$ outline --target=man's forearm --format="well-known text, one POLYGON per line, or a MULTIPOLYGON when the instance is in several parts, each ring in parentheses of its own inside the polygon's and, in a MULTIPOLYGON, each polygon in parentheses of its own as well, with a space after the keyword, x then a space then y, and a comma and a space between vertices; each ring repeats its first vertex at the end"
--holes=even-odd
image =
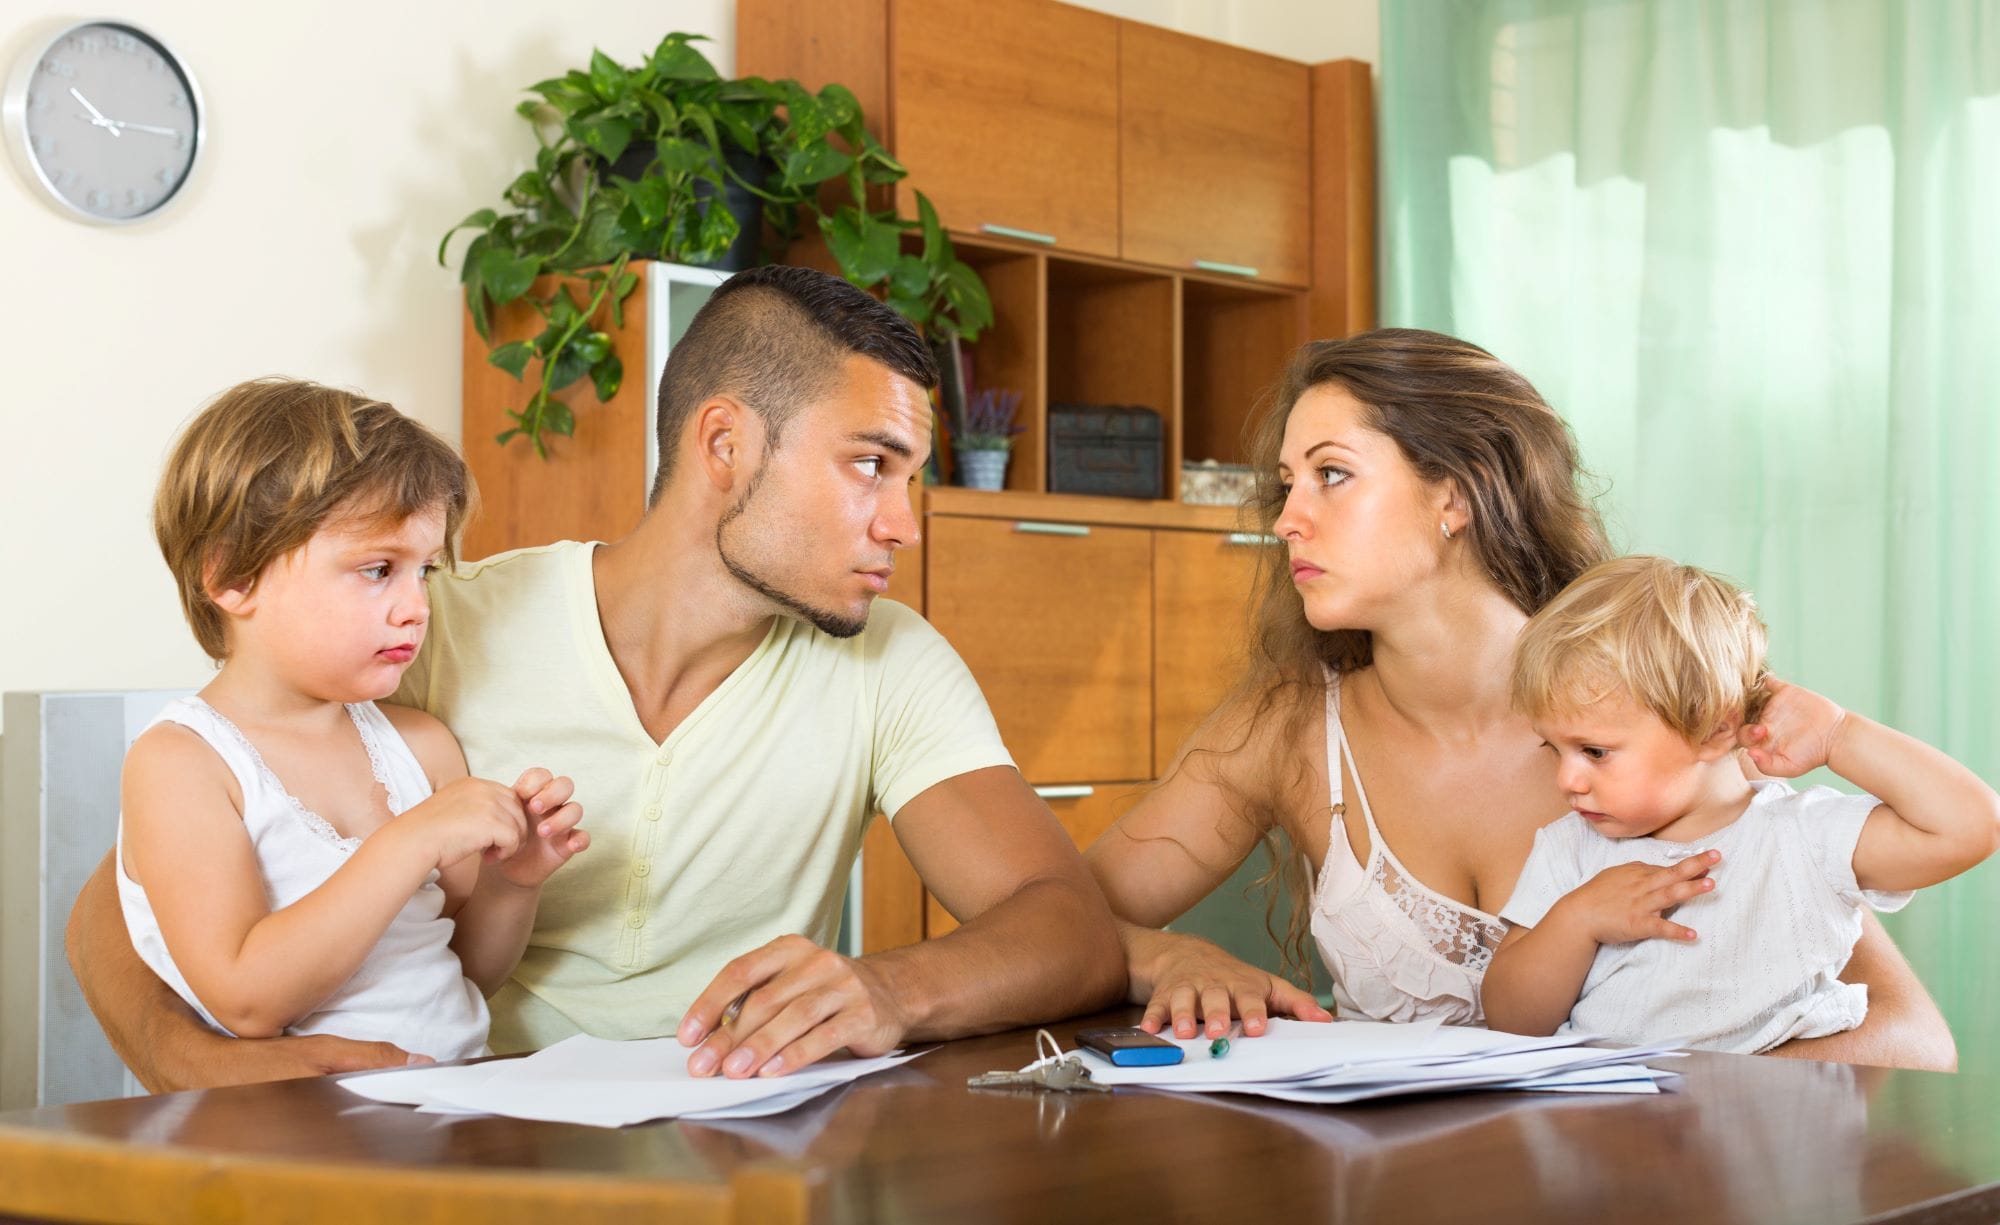
POLYGON ((87 1002, 118 1056, 147 1089, 156 1093, 190 1086, 182 1058, 210 1032, 198 1016, 138 957, 123 921, 109 854, 80 890, 66 929, 66 954, 87 1002))
POLYGON ((929 1041, 1002 1030, 1102 1009, 1120 1000, 1125 988, 1125 958, 1111 913, 1094 885, 1069 880, 1039 877, 946 936, 865 958, 863 962, 889 980, 892 995, 912 1017, 906 1040, 929 1041))

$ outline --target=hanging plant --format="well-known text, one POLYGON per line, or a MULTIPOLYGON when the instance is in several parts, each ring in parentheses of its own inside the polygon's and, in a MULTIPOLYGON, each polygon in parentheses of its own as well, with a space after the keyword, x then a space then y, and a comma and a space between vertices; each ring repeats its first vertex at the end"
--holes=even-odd
POLYGON ((611 334, 591 324, 607 306, 615 328, 623 325, 623 303, 639 280, 627 265, 635 258, 709 264, 736 245, 747 223, 724 204, 732 188, 758 202, 746 221, 789 243, 809 216, 848 281, 881 297, 935 339, 972 339, 993 320, 990 300, 977 272, 960 260, 928 199, 916 192, 917 218, 866 207, 871 188, 900 181, 907 173, 868 132, 853 92, 835 83, 814 93, 792 80, 723 79, 695 45, 701 35, 672 33, 636 68, 594 51, 588 68, 537 83, 516 110, 535 130, 539 146, 533 167, 517 176, 503 194, 506 209, 481 208, 445 234, 437 255, 445 265, 452 238, 463 230, 477 231, 460 258, 460 277, 474 328, 488 343, 497 309, 524 300, 542 319, 537 336, 493 347, 487 361, 521 380, 540 363, 527 403, 507 413, 513 425, 496 438, 503 445, 522 436, 546 459, 548 435, 572 435, 575 415, 555 394, 588 377, 600 402, 618 392, 625 370, 611 334), (822 194, 822 186, 838 180, 844 189, 822 194))

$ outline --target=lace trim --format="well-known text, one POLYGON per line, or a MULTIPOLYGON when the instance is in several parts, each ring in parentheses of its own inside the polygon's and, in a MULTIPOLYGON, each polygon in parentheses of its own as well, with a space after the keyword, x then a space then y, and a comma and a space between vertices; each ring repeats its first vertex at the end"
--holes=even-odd
POLYGON ((1464 967, 1470 973, 1483 976, 1504 934, 1503 925, 1471 913, 1453 901, 1437 896, 1413 877, 1409 877, 1385 854, 1377 854, 1373 881, 1420 930, 1434 952, 1449 963, 1464 967))
MULTIPOLYGON (((263 780, 287 802, 292 813, 308 832, 344 853, 350 854, 361 844, 362 838, 342 836, 322 817, 308 809, 287 789, 250 740, 228 717, 202 699, 195 697, 188 700, 205 710, 228 732, 251 759, 263 780)), ((350 705, 345 707, 361 736, 377 781, 388 786, 379 752, 355 707, 350 705)))

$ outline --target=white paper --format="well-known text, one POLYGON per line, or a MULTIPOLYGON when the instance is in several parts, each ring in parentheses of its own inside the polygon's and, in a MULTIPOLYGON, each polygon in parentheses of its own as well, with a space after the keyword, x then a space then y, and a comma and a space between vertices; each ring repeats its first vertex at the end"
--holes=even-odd
POLYGON ((694 1077, 685 1070, 689 1051, 672 1037, 620 1042, 579 1035, 521 1059, 454 1067, 407 1069, 343 1079, 340 1083, 353 1092, 380 1101, 404 1103, 441 1113, 489 1113, 511 1117, 615 1127, 659 1118, 697 1116, 704 1119, 752 1118, 786 1109, 866 1075, 900 1065, 924 1052, 867 1059, 828 1059, 785 1076, 739 1079, 694 1077))

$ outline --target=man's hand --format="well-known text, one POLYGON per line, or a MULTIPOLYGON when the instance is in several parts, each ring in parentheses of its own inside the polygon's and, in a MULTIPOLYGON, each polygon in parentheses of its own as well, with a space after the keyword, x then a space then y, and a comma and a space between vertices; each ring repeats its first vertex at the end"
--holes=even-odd
POLYGON ((730 962, 701 994, 685 1016, 677 1035, 683 1045, 697 1047, 687 1063, 692 1076, 773 1076, 802 1068, 844 1047, 860 1056, 878 1056, 896 1048, 910 1027, 878 970, 863 960, 850 959, 789 934, 730 962), (742 1003, 733 1020, 723 1025, 724 1012, 741 996, 742 1003))
POLYGON ((1719 851, 1711 850, 1665 868, 1633 862, 1606 869, 1556 903, 1544 925, 1554 921, 1572 926, 1600 944, 1620 944, 1655 938, 1689 941, 1696 939, 1694 930, 1668 920, 1663 913, 1691 898, 1716 888, 1708 873, 1722 859, 1719 851))

